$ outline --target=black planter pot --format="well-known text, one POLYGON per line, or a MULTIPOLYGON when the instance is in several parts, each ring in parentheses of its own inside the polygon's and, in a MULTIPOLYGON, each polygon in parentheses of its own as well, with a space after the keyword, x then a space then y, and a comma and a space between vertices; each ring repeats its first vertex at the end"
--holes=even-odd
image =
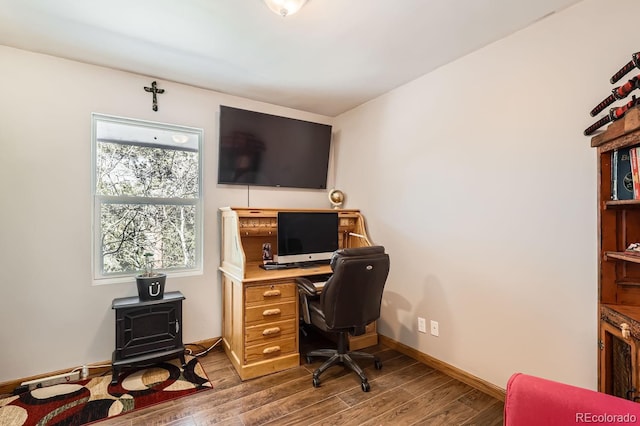
POLYGON ((166 274, 157 273, 150 277, 137 276, 136 279, 138 294, 141 301, 163 299, 166 279, 166 274))

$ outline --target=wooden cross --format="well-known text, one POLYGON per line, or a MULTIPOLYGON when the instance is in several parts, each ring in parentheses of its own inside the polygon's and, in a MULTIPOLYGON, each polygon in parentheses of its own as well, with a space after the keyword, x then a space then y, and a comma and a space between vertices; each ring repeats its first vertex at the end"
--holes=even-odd
POLYGON ((151 87, 144 87, 144 90, 153 94, 153 104, 152 108, 155 112, 156 111, 158 110, 157 101, 157 94, 162 94, 166 91, 163 89, 159 89, 158 90, 156 81, 152 81, 151 87))

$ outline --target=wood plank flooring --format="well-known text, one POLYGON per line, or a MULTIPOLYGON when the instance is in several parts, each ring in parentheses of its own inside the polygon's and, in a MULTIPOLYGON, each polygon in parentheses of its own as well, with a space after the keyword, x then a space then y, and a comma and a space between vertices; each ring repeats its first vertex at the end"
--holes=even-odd
POLYGON ((477 425, 481 426, 502 425, 504 403, 394 350, 379 345, 365 350, 377 354, 382 360, 383 368, 376 371, 372 362, 360 361, 371 384, 371 392, 362 392, 358 376, 341 366, 333 366, 321 376, 321 387, 315 388, 311 384, 312 372, 323 360, 274 374, 243 382, 239 378, 223 351, 216 348, 200 360, 213 385, 213 390, 171 401, 101 422, 100 426, 167 425, 175 426, 212 425, 306 425, 477 425))

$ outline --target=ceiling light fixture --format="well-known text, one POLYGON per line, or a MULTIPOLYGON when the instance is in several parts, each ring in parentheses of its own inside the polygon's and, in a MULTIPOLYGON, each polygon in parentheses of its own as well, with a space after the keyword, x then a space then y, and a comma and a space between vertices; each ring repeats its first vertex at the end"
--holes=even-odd
POLYGON ((275 13, 283 17, 289 16, 294 14, 300 10, 307 0, 264 0, 267 6, 275 13))

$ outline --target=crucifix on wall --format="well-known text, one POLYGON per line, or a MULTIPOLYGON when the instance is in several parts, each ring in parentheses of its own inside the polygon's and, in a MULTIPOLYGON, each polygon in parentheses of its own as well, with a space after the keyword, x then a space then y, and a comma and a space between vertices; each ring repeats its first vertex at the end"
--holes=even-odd
POLYGON ((157 94, 161 94, 165 92, 165 90, 163 89, 159 89, 158 90, 156 81, 152 81, 151 87, 144 87, 144 91, 152 93, 153 97, 153 104, 152 108, 155 112, 156 111, 158 110, 157 101, 157 94))

